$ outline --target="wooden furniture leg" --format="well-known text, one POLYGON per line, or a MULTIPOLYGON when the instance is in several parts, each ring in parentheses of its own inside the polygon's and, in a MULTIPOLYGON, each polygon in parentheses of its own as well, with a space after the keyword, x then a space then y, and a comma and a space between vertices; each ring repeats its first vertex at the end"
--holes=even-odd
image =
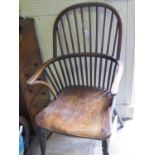
POLYGON ((45 155, 46 151, 46 129, 39 127, 39 139, 40 143, 41 155, 45 155))
POLYGON ((107 140, 102 140, 102 147, 103 155, 109 155, 108 148, 108 144, 107 140))

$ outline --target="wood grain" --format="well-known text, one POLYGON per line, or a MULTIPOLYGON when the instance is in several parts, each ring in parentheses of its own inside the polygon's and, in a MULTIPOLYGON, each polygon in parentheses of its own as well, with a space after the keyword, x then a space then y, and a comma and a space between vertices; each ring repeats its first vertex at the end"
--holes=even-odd
MULTIPOLYGON (((43 109, 46 104, 49 103, 49 94, 47 89, 42 86, 39 85, 34 87, 31 86, 26 84, 27 79, 28 79, 35 73, 37 69, 39 69, 42 64, 39 47, 36 36, 34 23, 34 19, 30 18, 24 18, 26 19, 21 19, 19 23, 19 32, 20 37, 19 44, 19 73, 20 93, 20 98, 22 98, 22 100, 20 100, 20 107, 24 108, 20 109, 20 115, 23 116, 29 121, 30 127, 31 132, 33 133, 36 131, 37 127, 34 120, 36 114, 43 109), (24 116, 24 112, 23 111, 26 111, 24 116)), ((38 78, 41 80, 45 80, 45 78, 43 75, 38 78)))
POLYGON ((111 103, 111 98, 112 98, 111 94, 107 93, 106 91, 100 90, 96 88, 80 87, 71 87, 63 90, 55 101, 51 102, 47 107, 36 116, 36 123, 40 126, 49 130, 52 131, 69 135, 71 135, 83 137, 87 137, 97 139, 103 139, 108 137, 111 133, 111 120, 109 106, 111 103))

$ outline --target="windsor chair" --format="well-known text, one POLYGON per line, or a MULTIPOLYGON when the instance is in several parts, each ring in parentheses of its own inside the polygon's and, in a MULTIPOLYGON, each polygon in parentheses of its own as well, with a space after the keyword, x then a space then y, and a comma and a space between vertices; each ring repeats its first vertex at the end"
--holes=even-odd
POLYGON ((115 105, 115 98, 118 91, 120 81, 123 70, 123 66, 120 60, 121 45, 122 37, 122 24, 121 19, 117 11, 112 6, 102 3, 82 3, 80 4, 76 4, 65 9, 58 15, 55 21, 53 29, 53 51, 54 57, 43 64, 41 68, 26 82, 30 85, 40 84, 49 88, 51 95, 51 101, 47 107, 36 116, 36 122, 39 126, 41 150, 42 155, 45 155, 46 137, 46 130, 53 132, 79 137, 97 139, 102 140, 102 147, 104 155, 108 155, 108 145, 107 141, 111 134, 112 122, 112 117, 115 105), (41 80, 40 78, 43 73, 46 77, 46 81, 41 80))

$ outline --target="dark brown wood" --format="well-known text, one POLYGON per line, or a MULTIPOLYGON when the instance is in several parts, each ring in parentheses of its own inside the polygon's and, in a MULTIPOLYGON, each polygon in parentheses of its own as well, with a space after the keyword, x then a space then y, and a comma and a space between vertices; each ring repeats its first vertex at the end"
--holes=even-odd
MULTIPOLYGON (((117 23, 118 31, 118 39, 114 41, 116 41, 115 45, 117 45, 115 52, 113 55, 118 59, 120 58, 120 54, 122 38, 122 24, 121 19, 118 13, 113 7, 109 5, 104 3, 91 2, 89 3, 85 3, 77 4, 70 6, 62 11, 57 17, 54 24, 53 33, 53 45, 54 57, 58 56, 57 46, 57 40, 56 36, 57 30, 62 29, 62 32, 64 32, 64 46, 66 46, 67 53, 75 53, 75 49, 78 52, 94 52, 98 50, 99 49, 101 49, 100 53, 101 52, 105 54, 107 53, 111 53, 113 52, 109 52, 109 47, 110 43, 113 44, 113 40, 111 38, 111 33, 113 25, 113 19, 115 18, 117 23), (87 20, 89 24, 89 44, 87 49, 86 47, 86 40, 84 27, 84 16, 86 19, 85 13, 88 13, 87 20), (96 33, 94 32, 96 34, 92 34, 94 29, 92 25, 93 24, 91 12, 95 10, 93 9, 96 8, 96 18, 95 29, 96 33), (65 21, 67 21, 66 23, 69 27, 69 31, 71 40, 68 40, 65 36, 66 36, 65 31, 66 31, 65 26, 60 26, 60 22, 61 23, 65 24, 65 21), (98 28, 99 24, 103 24, 103 29, 101 41, 101 45, 98 44, 99 39, 99 35, 98 34, 100 33, 98 28), (111 18, 110 25, 107 31, 107 33, 105 33, 105 27, 107 27, 106 17, 107 18, 109 17, 109 13, 111 13, 111 18), (103 23, 99 23, 99 12, 103 17, 103 23), (75 24, 71 24, 70 16, 72 16, 74 20, 75 24), (72 46, 73 50, 69 50, 69 44, 72 46), (73 39, 73 35, 77 38, 77 42, 73 39), (77 49, 73 48, 75 44, 77 44, 77 49), (92 37, 95 37, 95 43, 93 40, 92 42, 92 37), (76 33, 73 33, 73 31, 70 31, 74 29, 76 33), (105 46, 104 44, 107 42, 109 43, 105 46), (103 13, 102 13, 99 9, 103 11, 105 12, 103 13), (83 44, 82 42, 80 39, 83 39, 83 44), (96 47, 93 50, 92 47, 96 47), (103 47, 107 47, 104 50, 103 47), (105 39, 107 38, 107 41, 105 39), (80 14, 79 16, 77 15, 80 14)), ((60 38, 59 36, 58 41, 59 42, 60 42, 60 38)), ((63 38, 61 38, 61 41, 63 41, 63 38)))
POLYGON ((59 89, 57 89, 51 77, 50 76, 50 75, 46 70, 45 73, 47 80, 49 80, 49 81, 52 86, 54 90, 55 91, 51 91, 52 95, 55 96, 54 94, 56 93, 57 95, 59 93, 59 89))
POLYGON ((67 63, 66 59, 62 59, 62 60, 64 63, 64 67, 65 69, 64 70, 66 71, 68 82, 69 80, 69 84, 67 85, 71 85, 71 81, 68 67, 67 68, 67 63))
POLYGON ((47 106, 49 102, 49 98, 47 97, 49 93, 48 93, 47 89, 42 87, 39 93, 38 95, 37 93, 37 95, 33 101, 32 101, 31 105, 30 109, 31 107, 31 113, 33 114, 33 118, 34 120, 37 113, 38 113, 47 106))
POLYGON ((39 139, 40 143, 41 155, 46 155, 46 129, 39 127, 39 139))
POLYGON ((107 48, 106 55, 109 55, 109 48, 111 36, 112 25, 113 19, 113 13, 112 13, 110 22, 110 26, 109 30, 108 39, 107 48))
POLYGON ((88 86, 89 85, 88 78, 88 64, 87 66, 88 62, 87 64, 87 59, 86 56, 84 62, 85 60, 85 67, 86 79, 86 85, 88 86))
MULTIPOLYGON (((58 90, 60 90, 61 89, 59 85, 60 81, 58 84, 57 79, 54 74, 53 71, 49 65, 48 67, 47 67, 50 72, 50 73, 52 76, 54 80, 54 82, 58 90)), ((53 65, 52 66, 53 68, 53 65)))
POLYGON ((84 85, 84 78, 83 71, 82 58, 81 57, 79 58, 80 66, 81 78, 82 85, 84 85))
POLYGON ((106 138, 111 134, 111 130, 110 125, 111 124, 109 106, 111 102, 112 96, 108 95, 106 91, 101 90, 93 88, 79 87, 72 87, 66 89, 62 91, 57 99, 51 103, 41 112, 37 115, 36 120, 37 124, 42 127, 47 129, 50 131, 62 133, 76 136, 93 138, 97 139, 101 139, 106 138))
POLYGON ((73 65, 71 59, 69 59, 69 63, 71 72, 72 82, 73 80, 72 85, 75 85, 75 78, 74 74, 73 65))
POLYGON ((113 68, 112 69, 113 65, 110 61, 110 65, 108 73, 108 77, 107 86, 107 90, 110 90, 110 82, 112 74, 113 68))
MULTIPOLYGON (((70 61, 72 57, 73 59, 73 61, 79 59, 79 60, 83 57, 86 59, 82 59, 85 61, 87 60, 86 58, 90 58, 88 59, 92 60, 92 58, 96 58, 96 57, 104 59, 108 59, 109 61, 113 61, 112 62, 117 64, 117 61, 111 57, 98 53, 78 53, 74 54, 66 55, 59 57, 58 57, 54 59, 49 60, 48 62, 44 64, 42 68, 36 73, 35 77, 40 77, 41 72, 43 72, 46 68, 49 65, 57 61, 60 62, 58 61, 62 62, 60 61, 66 62, 66 64, 67 64, 67 61, 70 61)), ((80 66, 77 67, 78 72, 76 72, 77 79, 82 78, 83 74, 82 73, 84 72, 83 70, 87 68, 83 67, 82 68, 81 64, 79 64, 80 66), (82 72, 81 74, 80 75, 81 70, 82 72)), ((68 75, 69 77, 69 73, 68 69, 69 65, 68 67, 64 65, 63 65, 61 70, 62 74, 63 76, 64 74, 64 82, 67 80, 65 80, 68 75)), ((51 78, 50 80, 50 75, 48 75, 49 73, 47 75, 50 81, 51 81, 52 87, 54 87, 54 91, 56 91, 58 95, 59 91, 56 87, 56 86, 52 80, 51 78)), ((92 80, 93 75, 94 77, 94 71, 93 73, 90 69, 90 80, 92 80)), ((83 81, 81 84, 79 82, 78 85, 83 85, 84 83, 83 81)), ((90 65, 92 65, 92 61, 90 61, 90 65)), ((93 81, 91 81, 92 85, 89 86, 93 86, 93 82, 92 84, 93 81)), ((68 83, 68 86, 72 85, 70 84, 72 83, 68 83)), ((77 64, 78 63, 74 62, 75 65, 77 65, 77 64)), ((94 85, 94 87, 99 87, 96 85, 94 85)), ((76 85, 76 83, 73 83, 73 85, 76 85)), ((84 71, 86 72, 86 70, 84 71)), ((57 80, 59 80, 58 78, 57 80)), ((113 82, 112 80, 111 82, 113 82)), ((57 83, 59 83, 58 81, 57 83)), ((102 69, 103 71, 103 68, 102 69)))
POLYGON ((102 59, 100 57, 99 64, 99 88, 101 85, 101 75, 102 63, 102 59))
POLYGON ((69 28, 70 36, 72 45, 73 53, 75 53, 75 49, 73 39, 73 35, 71 31, 71 26, 69 16, 67 12, 66 15, 66 16, 69 28))
POLYGON ((19 88, 19 116, 24 116, 22 117, 26 118, 29 123, 29 127, 31 132, 32 132, 33 128, 30 117, 26 104, 25 98, 24 98, 20 85, 19 88))
MULTIPOLYGON (((95 51, 97 54, 98 50, 98 8, 96 5, 96 37, 95 38, 96 42, 95 46, 96 44, 95 51)), ((97 79, 96 81, 97 68, 96 70, 97 66, 96 67, 97 63, 97 57, 95 57, 95 62, 94 66, 95 64, 94 69, 95 67, 94 72, 95 72, 94 75, 94 85, 96 86, 97 79)))
POLYGON ((98 50, 98 7, 96 5, 96 35, 95 39, 96 41, 95 46, 96 44, 95 48, 95 52, 99 51, 98 50))
MULTIPOLYGON (((78 51, 81 52, 80 47, 79 35, 78 28, 77 18, 76 14, 76 10, 74 9, 73 8, 74 18, 76 30, 77 39, 78 43, 78 51)), ((54 38, 53 37, 53 39, 54 39, 54 38)))
MULTIPOLYGON (((19 74, 20 92, 20 96, 22 96, 22 100, 20 100, 20 105, 25 108, 26 114, 24 117, 29 121, 30 129, 31 133, 32 133, 36 132, 37 128, 37 126, 34 119, 35 119, 35 115, 43 109, 49 102, 49 98, 48 89, 38 85, 38 86, 33 87, 29 85, 27 85, 26 81, 32 76, 41 65, 42 63, 40 55, 40 52, 35 32, 34 24, 34 20, 29 18, 22 20, 20 20, 20 31, 19 50, 19 63, 20 61, 19 68, 19 74), (41 101, 43 102, 38 102, 38 98, 41 101)), ((40 78, 40 79, 45 80, 43 74, 40 78)), ((25 113, 20 112, 20 115, 24 116, 22 115, 25 113)))
POLYGON ((78 70, 77 60, 74 56, 74 59, 73 59, 75 63, 74 62, 76 71, 77 82, 77 85, 81 84, 80 83, 79 75, 78 70))
MULTIPOLYGON (((113 12, 111 15, 110 25, 108 37, 108 41, 107 46, 106 55, 109 55, 109 47, 111 34, 111 31, 113 19, 113 12)), ((106 86, 105 79, 106 81, 105 77, 106 78, 107 67, 107 63, 108 63, 106 59, 105 63, 104 76, 104 88, 109 88, 108 87, 108 84, 107 87, 106 86)), ((110 74, 109 73, 109 75, 110 75, 110 74)))
MULTIPOLYGON (((66 8, 58 15, 55 21, 53 31, 53 44, 54 58, 49 60, 43 65, 38 70, 27 82, 28 84, 33 85, 39 84, 48 87, 51 92, 53 92, 53 101, 43 110, 36 116, 36 121, 39 126, 53 132, 80 137, 98 139, 102 140, 102 146, 104 155, 108 155, 108 147, 107 140, 111 133, 112 110, 111 107, 113 103, 114 94, 115 96, 118 91, 118 87, 123 68, 121 62, 119 61, 120 57, 122 37, 122 24, 121 19, 117 11, 110 5, 103 3, 89 2, 91 3, 86 3, 76 4, 66 8), (49 69, 48 74, 50 80, 52 76, 51 83, 39 79, 46 69, 49 69), (114 39, 111 39, 112 35, 111 34, 113 30, 115 30, 114 39), (86 29, 85 21, 88 21, 88 32, 86 29), (103 17, 103 20, 101 24, 99 17, 103 17), (108 19, 110 16, 110 24, 108 24, 108 19), (93 21, 93 16, 95 17, 96 21, 93 21), (114 25, 114 20, 116 20, 116 25, 114 25), (101 33, 99 27, 102 27, 101 33), (87 20, 86 18, 85 13, 87 13, 87 20), (116 74, 117 69, 118 69, 118 73, 116 74), (87 43, 87 37, 89 38, 87 43), (60 68, 58 71, 58 65, 60 68), (87 70, 89 65, 89 71, 87 70)), ((42 154, 44 154, 44 147, 42 147, 42 154)))
POLYGON ((39 49, 36 36, 35 33, 34 24, 34 20, 29 18, 29 19, 24 20, 20 20, 20 32, 19 36, 20 34, 19 47, 19 64, 20 68, 22 68, 34 54, 34 53, 38 53, 39 49))
POLYGON ((116 45, 116 41, 118 33, 118 22, 116 28, 115 32, 115 36, 113 46, 112 57, 115 57, 117 56, 114 56, 115 52, 116 45))
POLYGON ((90 86, 93 86, 93 82, 92 77, 93 77, 92 66, 92 57, 90 57, 90 86))
MULTIPOLYGON (((71 32, 71 28, 70 21, 68 16, 68 12, 66 15, 69 28, 71 40, 72 47, 73 49, 73 53, 75 53, 75 49, 73 41, 73 36, 71 32)), ((79 38, 77 30, 77 20, 75 16, 75 10, 73 10, 74 15, 74 19, 76 27, 77 38, 78 42, 78 49, 80 52, 80 47, 79 38)), ((72 71, 73 81, 74 84, 72 85, 75 85, 75 76, 74 76, 72 63, 70 62, 72 71)), ((77 60, 75 59, 74 58, 75 63, 75 67, 77 73, 78 71, 77 60)), ((77 74, 77 79, 78 85, 80 83, 79 78, 79 74, 77 74)))
POLYGON ((58 70, 55 63, 53 63, 53 66, 59 80, 60 81, 61 89, 65 88, 64 87, 63 83, 58 72, 58 70))
MULTIPOLYGON (((89 43, 90 47, 89 51, 92 52, 92 32, 91 28, 92 30, 91 21, 91 9, 92 8, 88 7, 89 19, 89 33, 90 37, 88 38, 90 38, 89 43)), ((89 60, 90 62, 90 76, 89 74, 90 78, 90 86, 92 86, 92 59, 91 56, 89 60)))
POLYGON ((101 53, 103 53, 103 49, 104 43, 103 45, 104 41, 105 33, 105 29, 106 15, 106 8, 104 8, 104 12, 103 21, 103 25, 102 36, 102 40, 101 44, 102 42, 101 47, 101 53))
POLYGON ((107 60, 105 60, 104 67, 104 71, 103 76, 104 74, 103 81, 103 86, 101 87, 106 88, 106 77, 107 65, 107 60))
POLYGON ((66 32, 64 26, 63 19, 62 18, 60 19, 61 23, 63 32, 65 44, 66 45, 67 53, 68 55, 70 53, 68 43, 67 44, 66 32))
POLYGON ((67 81, 65 80, 65 76, 64 72, 61 61, 58 61, 60 66, 61 71, 63 76, 63 81, 64 79, 65 86, 67 86, 67 81))
MULTIPOLYGON (((86 42, 85 37, 84 26, 85 26, 84 23, 85 25, 84 20, 84 16, 83 9, 81 6, 80 9, 81 16, 82 26, 83 37, 84 47, 84 52, 86 52, 86 42)), ((85 56, 85 66, 86 80, 86 85, 88 85, 88 76, 87 71, 88 73, 87 68, 87 61, 85 56)))
POLYGON ((86 43, 85 38, 84 27, 84 23, 85 25, 84 20, 83 9, 80 7, 81 18, 82 26, 83 38, 84 46, 84 50, 86 53, 86 43))
MULTIPOLYGON (((39 83, 48 87, 51 91, 55 99, 57 95, 58 95, 63 88, 61 87, 56 87, 56 83, 60 83, 61 79, 57 78, 52 79, 53 72, 55 71, 54 66, 53 68, 54 63, 63 61, 69 64, 72 58, 72 63, 76 64, 75 60, 77 59, 80 63, 80 61, 83 57, 83 61, 87 61, 87 58, 92 59, 99 58, 109 62, 113 65, 117 64, 116 65, 116 69, 118 64, 117 60, 109 56, 101 54, 102 53, 75 53, 77 54, 73 54, 61 56, 50 60, 45 63, 28 82, 30 84, 39 84, 39 83), (49 68, 50 65, 51 67, 51 71, 49 72, 46 71, 47 79, 48 77, 50 83, 45 82, 41 80, 38 81, 38 80, 45 70, 49 68), (54 81, 54 80, 56 80, 55 84, 54 81), (50 74, 51 72, 51 76, 50 74)), ((83 62, 82 64, 82 61, 80 66, 78 66, 78 72, 74 72, 75 77, 77 77, 80 79, 84 78, 84 77, 86 73, 86 66, 83 66, 87 63, 83 62)), ((63 66, 61 70, 59 70, 58 75, 59 76, 65 74, 64 76, 64 80, 67 81, 69 80, 67 75, 69 74, 69 70, 70 66, 68 65, 66 65, 66 66, 62 64, 63 66), (67 72, 68 70, 68 74, 67 72)), ((88 86, 93 87, 100 88, 104 89, 104 82, 102 87, 96 83, 91 85, 87 85, 87 83, 84 84, 84 80, 77 84, 80 86, 84 86, 84 85, 88 87, 88 86)), ((100 78, 100 80, 104 81, 105 76, 106 76, 110 76, 110 77, 114 76, 113 72, 110 71, 110 74, 108 71, 107 73, 105 72, 105 75, 104 77, 100 78)), ((93 76, 94 78, 95 71, 90 71, 91 74, 89 78, 92 79, 93 76)), ((64 87, 72 86, 76 86, 76 83, 68 83, 68 85, 64 87)), ((110 87, 114 79, 111 80, 107 82, 109 82, 108 84, 110 87)), ((107 66, 103 66, 102 64, 101 69, 103 71, 105 71, 105 68, 107 66)), ((93 69, 96 70, 100 67, 97 65, 96 68, 93 69)), ((90 66, 92 62, 90 60, 88 65, 90 66)), ((55 66, 56 69, 59 66, 55 66)))
POLYGON ((90 47, 89 51, 92 52, 92 38, 91 25, 91 12, 90 7, 88 7, 89 19, 89 35, 90 35, 89 39, 89 43, 90 47))
MULTIPOLYGON (((105 34, 104 36, 105 32, 105 28, 106 16, 106 8, 104 8, 104 12, 103 21, 103 25, 102 38, 101 52, 102 54, 103 52, 104 43, 103 45, 104 42, 104 40, 105 34)), ((99 66, 100 66, 99 71, 99 85, 101 85, 101 69, 102 63, 102 59, 100 59, 99 66)), ((104 84, 104 81, 103 82, 104 84)))
MULTIPOLYGON (((75 49, 73 41, 73 36, 71 32, 71 27, 68 15, 68 14, 67 12, 66 16, 69 28, 70 35, 72 48, 73 49, 73 53, 75 53, 75 49)), ((73 85, 75 84, 75 78, 73 69, 73 65, 70 59, 71 74, 72 72, 73 85)))
MULTIPOLYGON (((55 57, 57 58, 52 58, 47 61, 42 65, 41 70, 42 71, 49 65, 57 61, 60 61, 66 59, 80 57, 97 57, 107 59, 114 62, 114 63, 118 64, 118 60, 110 56, 104 54, 98 53, 77 53, 75 54, 71 54, 55 57)), ((36 73, 39 74, 40 74, 40 72, 36 73)))
POLYGON ((63 49, 61 41, 59 31, 57 27, 56 30, 58 38, 58 42, 60 47, 61 55, 64 55, 63 50, 63 49))
POLYGON ((108 148, 108 144, 107 140, 102 140, 102 147, 103 155, 109 155, 108 148))

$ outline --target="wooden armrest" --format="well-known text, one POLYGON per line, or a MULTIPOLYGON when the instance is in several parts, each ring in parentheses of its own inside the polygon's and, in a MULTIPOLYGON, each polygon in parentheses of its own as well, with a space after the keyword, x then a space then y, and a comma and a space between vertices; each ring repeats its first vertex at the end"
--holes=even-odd
POLYGON ((31 78, 27 80, 27 84, 32 85, 34 85, 36 80, 40 77, 45 69, 54 59, 50 59, 42 65, 32 76, 31 78))
POLYGON ((40 84, 45 86, 49 88, 49 89, 53 95, 54 97, 58 97, 57 96, 52 86, 53 85, 48 84, 47 82, 42 80, 38 80, 43 73, 47 66, 54 61, 53 57, 52 59, 50 59, 41 66, 34 74, 35 75, 31 75, 33 76, 25 82, 29 85, 33 85, 40 84))
MULTIPOLYGON (((31 85, 40 84, 45 86, 49 88, 55 98, 59 92, 60 92, 62 88, 68 87, 67 80, 68 79, 69 86, 70 85, 72 85, 71 79, 73 78, 73 82, 75 82, 74 80, 74 76, 78 75, 77 78, 77 82, 80 78, 80 76, 78 73, 78 68, 76 60, 78 60, 75 58, 77 58, 81 59, 82 57, 89 58, 89 57, 93 58, 93 57, 97 59, 98 58, 109 60, 112 62, 113 62, 119 66, 118 73, 117 73, 112 86, 112 94, 116 94, 118 90, 118 87, 119 83, 122 73, 123 68, 120 62, 113 58, 109 56, 97 53, 77 53, 75 54, 65 55, 54 58, 49 60, 41 66, 38 70, 27 82, 27 84, 31 85), (44 73, 45 73, 48 80, 46 80, 52 84, 49 84, 45 81, 39 80, 40 76, 44 73), (71 60, 73 57, 76 72, 74 75, 74 73, 72 65, 73 60, 72 62, 71 60), (60 68, 59 72, 58 69, 55 64, 57 61, 60 68), (64 81, 64 85, 62 82, 60 77, 62 75, 64 81), (69 67, 71 70, 71 74, 69 74, 69 67), (64 67, 61 66, 63 66, 62 62, 64 62, 64 67), (67 76, 65 78, 65 72, 67 76), (68 63, 69 66, 67 66, 67 61, 68 63), (54 74, 55 71, 55 76, 54 74), (60 74, 61 72, 61 75, 60 74)), ((81 68, 81 76, 83 76, 82 70, 81 68)), ((76 83, 72 84, 75 85, 76 85, 76 83)), ((78 81, 78 85, 80 85, 79 83, 78 81)), ((86 58, 85 60, 87 60, 86 58)), ((82 65, 81 66, 82 68, 82 65)))
POLYGON ((118 70, 116 74, 116 75, 112 84, 111 93, 114 95, 118 93, 119 85, 122 75, 123 71, 123 63, 120 61, 118 61, 118 67, 119 65, 118 70))

